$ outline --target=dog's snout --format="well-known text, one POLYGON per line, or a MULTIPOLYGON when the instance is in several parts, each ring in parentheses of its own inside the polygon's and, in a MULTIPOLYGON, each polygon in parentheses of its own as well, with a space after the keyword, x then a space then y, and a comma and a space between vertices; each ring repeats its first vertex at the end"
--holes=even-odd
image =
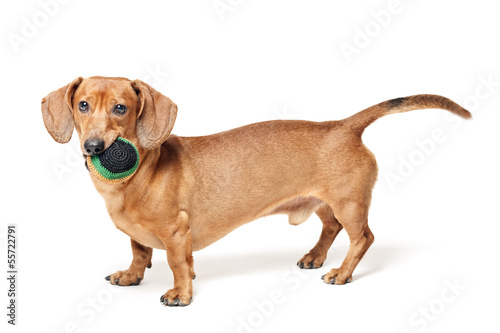
POLYGON ((90 155, 96 155, 102 153, 104 150, 104 146, 105 144, 103 140, 97 139, 87 139, 84 144, 84 148, 87 154, 90 155))

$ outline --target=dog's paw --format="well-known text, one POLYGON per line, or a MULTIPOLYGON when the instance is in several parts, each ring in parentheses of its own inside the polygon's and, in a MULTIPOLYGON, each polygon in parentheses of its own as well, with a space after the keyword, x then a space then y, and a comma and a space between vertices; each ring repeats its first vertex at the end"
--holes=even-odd
POLYGON ((139 276, 137 273, 126 270, 127 271, 119 271, 105 278, 108 282, 109 280, 111 284, 122 286, 135 286, 139 285, 143 278, 143 276, 139 276))
POLYGON ((181 307, 189 305, 192 301, 192 295, 190 292, 186 292, 176 288, 168 290, 164 295, 161 296, 160 301, 162 303, 166 306, 181 306, 181 307))
POLYGON ((297 267, 298 266, 302 269, 314 269, 322 267, 324 260, 325 262, 326 256, 323 256, 315 255, 310 252, 302 257, 297 263, 297 267))
POLYGON ((323 279, 325 283, 329 284, 342 285, 348 283, 352 281, 352 276, 347 277, 343 275, 340 269, 332 269, 331 271, 321 277, 323 279))

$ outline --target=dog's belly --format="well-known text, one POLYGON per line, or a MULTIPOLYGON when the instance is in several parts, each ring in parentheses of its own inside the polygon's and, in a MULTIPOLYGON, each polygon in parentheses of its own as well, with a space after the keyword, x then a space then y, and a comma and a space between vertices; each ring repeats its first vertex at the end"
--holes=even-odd
MULTIPOLYGON (((280 201, 275 205, 270 205, 257 214, 252 217, 241 218, 241 216, 218 216, 209 221, 199 221, 196 219, 192 223, 192 247, 194 251, 200 250, 215 242, 239 227, 254 220, 264 216, 276 214, 284 214, 288 215, 290 225, 299 225, 309 218, 309 216, 325 203, 316 197, 310 196, 298 196, 292 198, 280 201)), ((204 214, 205 217, 210 214, 204 214)))

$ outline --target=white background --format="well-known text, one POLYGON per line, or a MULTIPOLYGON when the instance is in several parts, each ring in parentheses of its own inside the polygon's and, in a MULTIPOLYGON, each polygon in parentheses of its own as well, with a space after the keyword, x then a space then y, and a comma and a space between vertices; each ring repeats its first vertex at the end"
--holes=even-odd
POLYGON ((390 7, 390 0, 364 1, 293 1, 221 0, 231 9, 221 14, 214 7, 214 1, 71 1, 45 10, 37 0, 2 2, 0 13, 2 32, 1 90, 1 194, 2 271, 6 272, 5 235, 7 223, 18 223, 18 327, 6 325, 7 283, 1 278, 1 326, 17 332, 114 332, 120 330, 194 332, 265 332, 318 330, 340 332, 462 332, 499 330, 498 237, 500 229, 496 208, 499 204, 498 111, 500 104, 500 59, 498 10, 491 1, 400 1, 396 11, 379 24, 373 15, 390 7), (132 257, 127 236, 115 229, 106 212, 103 200, 94 190, 78 150, 76 133, 69 145, 56 144, 43 127, 40 98, 80 76, 121 76, 146 80, 177 103, 180 112, 173 133, 185 136, 209 134, 258 121, 293 118, 319 121, 340 119, 387 99, 421 93, 441 94, 469 107, 474 117, 470 122, 447 116, 445 111, 430 110, 390 116, 376 122, 364 133, 363 141, 374 152, 379 164, 379 180, 374 190, 369 223, 377 239, 354 273, 351 285, 329 286, 319 279, 330 269, 340 265, 348 249, 348 237, 343 231, 336 240, 322 269, 311 271, 299 270, 294 263, 317 242, 322 224, 315 215, 298 227, 289 226, 284 216, 269 217, 243 227, 195 255, 194 303, 186 308, 161 307, 159 298, 174 283, 163 251, 154 250, 153 266, 139 287, 111 287, 103 277, 128 266, 132 257), (401 160, 416 162, 396 184, 390 185, 386 175, 402 172, 401 160), (348 60, 340 45, 360 46, 348 60), (281 294, 280 304, 269 305, 273 293, 281 294), (428 143, 435 131, 441 133, 441 142, 428 143), (367 29, 371 36, 364 40, 358 31, 367 29), (415 142, 427 142, 427 155, 415 142), (15 47, 12 38, 25 38, 15 47), (450 290, 449 284, 461 285, 458 290, 450 290), (37 23, 36 32, 26 26, 37 23))

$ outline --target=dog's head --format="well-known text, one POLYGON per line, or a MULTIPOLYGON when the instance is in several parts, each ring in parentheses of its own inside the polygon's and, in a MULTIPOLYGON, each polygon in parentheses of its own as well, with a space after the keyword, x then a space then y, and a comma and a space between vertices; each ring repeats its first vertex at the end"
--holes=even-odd
POLYGON ((168 137, 173 127, 177 112, 177 106, 171 100, 140 80, 131 81, 125 78, 92 77, 84 79, 80 77, 63 87, 51 93, 42 99, 42 111, 45 127, 56 142, 67 143, 71 138, 73 130, 76 129, 80 139, 80 145, 84 155, 92 155, 101 153, 106 149, 120 136, 130 141, 144 150, 150 150, 159 147, 168 137))

